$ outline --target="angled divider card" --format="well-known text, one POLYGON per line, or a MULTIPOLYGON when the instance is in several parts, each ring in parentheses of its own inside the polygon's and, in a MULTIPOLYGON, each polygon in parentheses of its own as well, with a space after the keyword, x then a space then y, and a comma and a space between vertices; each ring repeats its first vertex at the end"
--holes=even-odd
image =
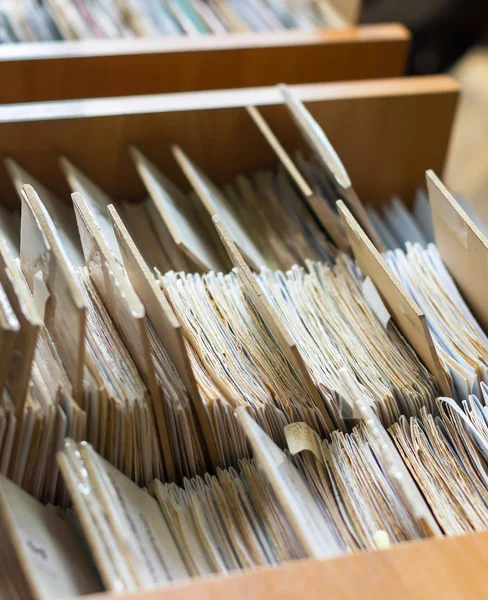
POLYGON ((122 258, 120 254, 113 230, 108 216, 107 207, 114 202, 103 190, 92 181, 79 169, 65 157, 61 157, 59 161, 73 193, 78 192, 82 195, 85 201, 94 215, 96 221, 106 239, 108 244, 118 261, 122 264, 122 258))
POLYGON ((441 389, 444 394, 451 396, 452 391, 439 358, 429 329, 424 314, 388 266, 383 258, 373 245, 343 202, 339 200, 338 207, 355 257, 364 277, 369 276, 380 293, 396 323, 404 335, 426 366, 436 378, 441 389))
MULTIPOLYGON (((19 267, 10 253, 8 246, 4 238, 0 236, 0 282, 4 289, 8 299, 19 322, 20 329, 15 341, 9 375, 6 384, 12 401, 16 409, 17 414, 21 413, 26 399, 29 382, 39 330, 42 326, 42 321, 39 317, 35 307, 33 298, 20 271, 19 267)), ((2 352, 2 362, 6 357, 2 352)))
POLYGON ((171 269, 171 264, 167 255, 163 242, 164 238, 163 231, 164 225, 159 215, 152 209, 151 200, 148 198, 142 202, 123 202, 119 205, 119 209, 123 214, 130 229, 131 235, 137 240, 137 244, 147 263, 161 272, 166 272, 171 269))
POLYGON ((310 558, 330 558, 343 553, 336 540, 330 526, 299 472, 283 452, 265 433, 247 412, 243 406, 236 408, 238 418, 249 440, 255 454, 279 500, 295 533, 310 558))
POLYGON ((6 600, 21 598, 25 600, 50 600, 70 598, 102 591, 102 587, 89 555, 85 551, 84 542, 66 516, 62 516, 54 507, 43 505, 11 481, 0 475, 0 524, 1 538, 0 559, 3 565, 8 567, 7 575, 0 583, 0 596, 6 600), (4 588, 7 579, 10 583, 11 589, 4 588))
POLYGON ((128 277, 135 291, 145 306, 149 320, 154 328, 185 385, 197 416, 197 423, 200 425, 211 462, 215 467, 219 466, 218 454, 205 407, 201 398, 185 346, 185 342, 182 329, 175 315, 164 294, 157 284, 114 207, 110 206, 109 211, 116 237, 118 241, 128 277))
MULTIPOLYGON (((162 173, 157 173, 150 168, 155 169, 154 165, 145 163, 146 159, 135 149, 131 147, 130 151, 136 167, 149 195, 145 205, 139 205, 137 209, 139 213, 147 211, 148 216, 151 220, 151 224, 155 231, 161 247, 160 255, 164 255, 168 266, 162 271, 160 267, 155 267, 161 272, 166 272, 170 270, 191 272, 200 270, 201 266, 186 253, 182 249, 174 239, 174 230, 169 225, 164 213, 161 209, 161 191, 164 197, 169 194, 165 190, 163 181, 157 177, 162 173)), ((132 226, 133 220, 125 210, 126 222, 132 226)), ((143 251, 139 241, 138 247, 143 251)), ((131 227, 132 234, 134 235, 133 227, 131 227)))
POLYGON ((266 265, 266 260, 265 258, 249 236, 247 232, 233 212, 227 200, 217 188, 197 167, 186 155, 179 147, 174 147, 173 151, 176 159, 195 190, 208 213, 212 217, 217 214, 222 222, 228 230, 231 238, 238 248, 252 269, 257 270, 262 266, 266 265))
POLYGON ((247 110, 254 122, 268 142, 286 170, 289 176, 320 222, 330 237, 341 250, 349 250, 349 244, 338 215, 334 213, 325 200, 314 192, 300 171, 296 166, 286 151, 257 108, 253 106, 248 106, 247 110))
POLYGON ((120 330, 129 349, 151 392, 158 398, 157 386, 152 365, 146 331, 144 307, 131 286, 120 266, 115 260, 111 250, 102 234, 101 230, 92 213, 81 194, 75 192, 72 196, 86 263, 90 275, 111 316, 120 330))
MULTIPOLYGON (((220 241, 216 235, 212 235, 212 225, 208 214, 203 211, 198 212, 198 206, 174 184, 148 159, 134 146, 130 150, 137 169, 147 189, 153 204, 165 227, 164 235, 172 242, 171 247, 166 249, 169 257, 175 252, 181 253, 184 264, 187 257, 200 271, 227 271, 228 259, 223 254, 220 241)), ((178 265, 174 265, 173 270, 180 270, 178 265)))
POLYGON ((31 186, 27 184, 22 190, 21 243, 21 267, 27 282, 33 294, 36 307, 53 339, 72 385, 75 399, 82 405, 83 387, 85 316, 85 299, 82 287, 72 268, 53 223, 47 211, 36 192, 31 186))
MULTIPOLYGON (((62 156, 60 163, 67 178, 73 193, 78 192, 82 195, 90 210, 116 260, 122 265, 122 259, 108 215, 107 207, 116 202, 93 181, 77 167, 62 156)), ((125 201, 118 209, 123 211, 131 227, 131 232, 136 237, 139 247, 151 265, 161 269, 166 267, 166 262, 161 260, 162 254, 162 248, 155 238, 152 225, 144 210, 144 203, 136 205, 125 201)))
POLYGON ((328 174, 339 195, 338 200, 342 198, 380 252, 384 250, 383 245, 368 217, 367 213, 353 187, 347 171, 325 133, 295 94, 285 86, 279 86, 286 104, 306 141, 328 174))
POLYGON ((10 158, 5 158, 5 164, 18 194, 21 199, 21 193, 24 185, 31 185, 40 197, 50 217, 60 239, 72 264, 76 267, 84 266, 83 254, 76 228, 76 224, 73 213, 69 204, 64 202, 58 198, 39 181, 14 161, 10 158))
POLYGON ((169 474, 174 472, 170 452, 167 446, 168 441, 167 428, 161 402, 161 391, 156 378, 147 331, 144 307, 134 291, 120 265, 115 259, 90 210, 80 194, 75 192, 72 196, 86 263, 90 277, 123 338, 131 355, 139 370, 150 392, 162 446, 166 450, 164 458, 169 474))
POLYGON ((477 226, 439 179, 433 171, 427 171, 427 184, 433 219, 435 239, 441 258, 453 277, 464 297, 469 304, 486 332, 488 329, 488 308, 487 304, 488 282, 488 240, 477 226))
POLYGON ((330 432, 334 429, 331 419, 324 402, 317 388, 313 382, 298 348, 286 330, 281 324, 278 314, 261 290, 255 278, 231 238, 226 228, 218 216, 214 216, 213 221, 232 262, 236 269, 240 280, 248 296, 255 306, 259 314, 274 338, 281 351, 295 371, 297 376, 310 395, 325 421, 330 432))
POLYGON ((414 480, 390 437, 371 407, 368 400, 363 394, 357 382, 345 367, 339 370, 339 376, 344 388, 345 397, 349 396, 377 445, 377 449, 391 478, 396 484, 398 490, 411 510, 416 519, 421 523, 428 537, 441 537, 442 533, 439 526, 428 505, 419 490, 414 480))

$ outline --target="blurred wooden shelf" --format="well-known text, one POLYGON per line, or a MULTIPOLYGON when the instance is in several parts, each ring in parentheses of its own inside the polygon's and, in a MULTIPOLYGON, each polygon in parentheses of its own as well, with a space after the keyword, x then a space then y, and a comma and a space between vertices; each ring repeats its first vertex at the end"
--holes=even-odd
POLYGON ((0 103, 12 103, 192 91, 268 85, 284 82, 291 84, 403 76, 408 53, 410 34, 402 25, 387 24, 324 30, 234 34, 222 36, 176 37, 149 39, 50 42, 0 45, 0 78, 3 83, 0 90, 0 103))

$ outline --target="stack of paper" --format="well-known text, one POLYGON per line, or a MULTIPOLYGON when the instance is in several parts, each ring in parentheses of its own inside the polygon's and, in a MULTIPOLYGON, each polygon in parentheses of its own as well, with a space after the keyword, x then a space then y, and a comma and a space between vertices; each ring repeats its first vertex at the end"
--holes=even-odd
MULTIPOLYGON (((20 259, 14 260, 4 239, 0 240, 1 270, 0 279, 5 302, 9 301, 9 320, 15 319, 18 324, 9 326, 14 337, 10 356, 6 347, 3 355, 5 376, 2 399, 1 422, 1 472, 39 498, 63 503, 54 456, 66 434, 82 440, 86 434, 86 417, 80 404, 81 399, 77 385, 78 369, 77 358, 79 342, 77 320, 78 289, 69 287, 69 276, 63 269, 62 251, 47 214, 33 196, 25 198, 22 220, 22 247, 13 249, 20 259), (62 308, 53 301, 55 297, 62 303, 62 308)), ((8 341, 8 329, 3 325, 4 346, 8 341)))
POLYGON ((424 191, 419 188, 415 197, 411 212, 399 197, 394 197, 379 210, 371 206, 366 207, 368 214, 386 249, 391 250, 398 248, 405 249, 407 242, 418 243, 424 246, 435 241, 431 212, 428 197, 424 191))
POLYGON ((412 352, 392 322, 371 282, 362 280, 355 274, 353 264, 346 256, 340 256, 334 268, 318 263, 308 263, 308 272, 297 266, 287 273, 265 270, 257 277, 264 292, 276 308, 284 325, 288 328, 306 360, 313 379, 325 395, 337 426, 343 431, 347 430, 347 418, 351 416, 351 409, 339 394, 339 369, 346 367, 351 369, 367 392, 377 413, 385 425, 389 425, 402 414, 415 415, 425 405, 431 407, 437 391, 435 381, 412 352), (379 308, 383 310, 382 322, 377 318, 379 308))
POLYGON ((240 405, 248 408, 266 432, 280 445, 284 445, 283 426, 291 420, 304 420, 326 436, 329 428, 317 406, 291 365, 262 321, 254 306, 245 295, 235 274, 209 274, 204 276, 167 273, 161 281, 170 302, 187 335, 189 353, 200 390, 204 393, 211 419, 214 424, 214 433, 223 457, 230 458, 234 466, 238 459, 248 455, 244 441, 238 443, 240 436, 235 434, 236 427, 228 422, 234 420, 233 408, 240 405))
MULTIPOLYGON (((443 530, 449 535, 453 535, 486 530, 488 523, 486 508, 488 504, 488 484, 487 471, 488 449, 488 416, 486 406, 482 405, 476 396, 472 395, 460 405, 450 398, 439 398, 438 403, 438 417, 423 410, 421 417, 409 419, 402 417, 399 422, 391 427, 391 434, 397 447, 443 530)), ((488 389, 482 384, 484 395, 488 389)))
POLYGON ((248 263, 255 270, 265 265, 272 267, 281 266, 288 267, 297 262, 302 262, 308 258, 327 260, 332 259, 336 250, 330 242, 327 235, 316 221, 309 207, 296 191, 286 174, 260 173, 256 174, 253 182, 242 176, 238 177, 236 185, 227 185, 222 192, 190 159, 181 149, 175 148, 175 155, 182 169, 197 193, 197 199, 207 214, 207 219, 217 214, 220 218, 248 263))
MULTIPOLYGON (((394 250, 398 248, 405 250, 407 242, 418 243, 424 246, 435 241, 434 225, 428 196, 423 189, 418 189, 410 210, 399 197, 395 197, 388 203, 383 206, 378 210, 371 206, 366 207, 369 217, 387 250, 394 250)), ((461 207, 486 237, 488 229, 476 212, 464 198, 458 196, 457 201, 461 207)))
POLYGON ((480 397, 480 382, 488 383, 488 339, 468 308, 442 261, 435 246, 430 244, 426 249, 420 246, 407 244, 407 253, 400 250, 387 252, 386 261, 424 312, 438 352, 445 369, 452 379, 456 398, 460 401, 465 400, 470 393, 480 397))
POLYGON ((330 241, 317 223, 313 214, 298 193, 285 173, 259 172, 252 179, 241 175, 234 182, 225 187, 225 192, 234 210, 241 216, 243 225, 248 231, 254 231, 256 237, 266 249, 267 255, 265 264, 279 268, 289 268, 295 264, 304 264, 307 259, 327 261, 331 260, 335 253, 330 241))
POLYGON ((243 460, 237 469, 217 470, 217 475, 185 480, 184 488, 155 480, 147 492, 140 488, 97 454, 90 445, 67 440, 58 460, 70 492, 78 520, 106 589, 117 591, 151 587, 170 581, 268 564, 308 556, 325 557, 342 553, 343 549, 332 523, 327 520, 297 470, 244 411, 239 417, 266 474, 257 469, 253 461, 243 460))
POLYGON ((83 232, 89 268, 76 273, 64 251, 53 224, 34 190, 26 188, 22 218, 23 232, 20 263, 29 286, 4 247, 0 247, 6 261, 5 280, 22 323, 22 329, 10 308, 13 333, 18 330, 19 348, 12 357, 11 376, 5 347, 5 386, 0 416, 1 422, 2 471, 37 497, 45 500, 63 502, 63 491, 58 489, 58 473, 53 456, 66 435, 90 441, 100 452, 137 482, 148 483, 156 477, 172 480, 205 472, 207 465, 206 448, 186 389, 154 329, 145 319, 143 309, 116 261, 106 248, 100 250, 98 232, 93 239, 88 226, 83 232), (38 257, 51 256, 44 268, 38 257), (41 328, 38 313, 43 314, 45 326, 41 328), (145 352, 140 354, 141 344, 145 345, 145 352), (89 254, 95 246, 97 255, 89 254), (134 356, 127 350, 133 346, 134 356))
MULTIPOLYGON (((336 526, 342 542, 349 551, 377 548, 377 532, 386 532, 391 544, 423 537, 424 533, 420 522, 416 520, 414 514, 402 500, 395 488, 395 481, 387 472, 381 456, 377 451, 365 426, 361 425, 356 427, 349 435, 335 431, 330 442, 321 442, 316 438, 317 456, 310 452, 295 458, 295 463, 308 482, 315 495, 336 526)), ((303 429, 304 424, 297 423, 287 426, 287 437, 296 435, 293 429, 303 429)))

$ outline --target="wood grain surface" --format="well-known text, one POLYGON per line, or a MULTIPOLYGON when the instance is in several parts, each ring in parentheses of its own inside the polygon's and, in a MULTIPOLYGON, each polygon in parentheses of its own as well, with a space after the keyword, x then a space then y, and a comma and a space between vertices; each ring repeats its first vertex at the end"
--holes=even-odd
MULTIPOLYGON (((249 89, 43 103, 19 104, 0 107, 0 155, 10 155, 66 202, 70 203, 70 191, 58 163, 59 156, 64 155, 80 168, 116 201, 144 199, 143 184, 130 157, 128 147, 133 143, 167 176, 184 189, 188 189, 188 185, 171 152, 171 145, 178 144, 218 186, 227 182, 239 173, 277 167, 276 156, 252 121, 245 108, 250 104, 257 106, 289 153, 301 149, 308 154, 303 138, 284 106, 278 88, 249 89)), ((458 85, 448 76, 430 77, 385 79, 356 82, 291 86, 305 103, 338 152, 361 200, 377 205, 397 193, 408 202, 418 186, 424 184, 426 170, 430 168, 442 174, 458 97, 458 85)), ((0 196, 3 202, 17 203, 16 194, 2 165, 0 172, 0 196)))
POLYGON ((0 45, 0 79, 6 84, 0 87, 0 103, 30 102, 97 97, 134 95, 271 85, 282 82, 293 84, 402 76, 404 71, 409 49, 410 35, 402 25, 386 24, 337 29, 274 32, 270 34, 250 33, 219 36, 175 37, 152 39, 77 41, 0 45))
MULTIPOLYGON (((305 560, 286 564, 276 568, 216 577, 118 597, 127 600, 186 600, 190 598, 201 600, 227 600, 234 597, 243 600, 269 600, 273 598, 284 600, 359 600, 397 599, 420 600, 459 600, 485 598, 487 586, 488 552, 488 532, 460 537, 440 538, 402 544, 388 550, 362 553, 323 561, 305 560)), ((115 600, 117 596, 105 594, 90 597, 93 600, 115 600)))

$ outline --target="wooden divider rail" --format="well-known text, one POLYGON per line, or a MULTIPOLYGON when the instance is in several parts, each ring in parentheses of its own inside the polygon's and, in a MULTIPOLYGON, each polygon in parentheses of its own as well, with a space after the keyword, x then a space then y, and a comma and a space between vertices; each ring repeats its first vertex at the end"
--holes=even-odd
MULTIPOLYGON (((274 154, 244 108, 251 103, 257 106, 285 147, 292 151, 305 148, 301 135, 282 103, 279 91, 275 87, 224 91, 14 105, 0 107, 0 156, 9 155, 69 203, 70 192, 58 162, 59 155, 64 155, 85 172, 116 200, 138 200, 144 197, 144 188, 128 153, 128 145, 134 144, 179 185, 187 188, 188 184, 173 157, 170 145, 177 144, 220 185, 229 181, 238 173, 276 167, 274 154)), ((377 205, 397 193, 408 202, 419 185, 423 185, 427 167, 442 173, 458 96, 458 85, 449 76, 435 76, 345 83, 292 86, 324 129, 343 160, 359 195, 363 200, 377 205)), ((0 196, 3 202, 17 203, 18 199, 3 164, 0 169, 0 196)))
POLYGON ((176 37, 149 39, 47 42, 0 45, 0 78, 3 83, 0 90, 0 103, 10 103, 177 92, 271 85, 281 82, 304 83, 402 76, 404 72, 409 47, 410 35, 402 25, 387 24, 309 31, 285 31, 266 34, 249 33, 218 36, 176 37))
MULTIPOLYGON (((65 155, 117 200, 138 200, 144 197, 143 187, 128 153, 128 145, 135 144, 176 183, 188 187, 171 154, 170 146, 176 142, 220 185, 238 173, 276 166, 276 158, 244 108, 251 103, 257 105, 284 145, 290 150, 303 147, 300 134, 287 113, 275 88, 253 89, 150 96, 136 98, 102 99, 4 106, 0 108, 0 156, 10 155, 67 202, 71 202, 69 189, 59 166, 58 156, 65 155)), ((396 192, 408 202, 418 186, 425 183, 425 171, 430 168, 442 174, 458 97, 458 85, 448 76, 292 86, 327 133, 344 162, 359 195, 363 200, 379 205, 396 192)), ((404 598, 475 598, 484 596, 488 563, 488 536, 481 534, 408 543, 380 552, 361 553, 328 561, 304 560, 274 568, 204 579, 124 596, 129 600, 177 600, 193 597, 216 600, 227 598, 277 599, 320 598, 365 600, 398 596, 404 598)), ((0 198, 12 206, 18 201, 3 165, 0 172, 0 198)), ((103 594, 99 600, 114 599, 119 596, 103 594)))

